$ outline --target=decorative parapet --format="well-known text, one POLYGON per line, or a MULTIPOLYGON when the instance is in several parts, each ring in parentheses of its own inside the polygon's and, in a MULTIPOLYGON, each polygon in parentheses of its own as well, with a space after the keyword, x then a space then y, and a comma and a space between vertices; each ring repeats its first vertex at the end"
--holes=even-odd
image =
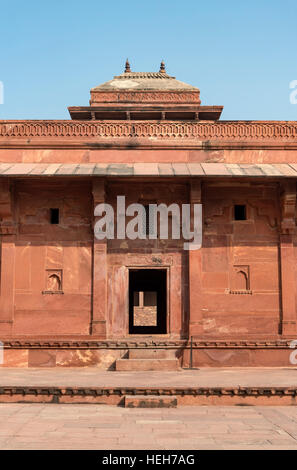
POLYGON ((286 122, 282 121, 258 121, 243 122, 237 121, 203 122, 189 122, 185 123, 175 122, 166 122, 162 123, 138 121, 122 122, 124 121, 104 122, 94 121, 90 122, 80 121, 65 121, 0 121, 0 144, 2 139, 23 138, 63 138, 67 139, 78 138, 124 138, 175 139, 196 139, 204 141, 213 140, 274 140, 281 139, 287 141, 294 141, 297 137, 297 121, 286 122))

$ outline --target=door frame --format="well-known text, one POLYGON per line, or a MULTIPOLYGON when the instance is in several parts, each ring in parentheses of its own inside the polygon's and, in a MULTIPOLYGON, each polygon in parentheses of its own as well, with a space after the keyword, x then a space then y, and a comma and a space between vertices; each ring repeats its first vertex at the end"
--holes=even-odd
POLYGON ((132 337, 136 337, 138 338, 142 336, 157 337, 159 336, 166 337, 170 335, 170 265, 157 265, 159 266, 153 265, 130 265, 126 266, 127 270, 127 287, 126 300, 127 298, 126 307, 126 332, 127 336, 132 337), (161 270, 166 271, 166 333, 158 334, 160 333, 145 334, 141 335, 140 333, 130 333, 129 328, 130 306, 130 302, 129 297, 130 287, 129 274, 130 270, 161 270))

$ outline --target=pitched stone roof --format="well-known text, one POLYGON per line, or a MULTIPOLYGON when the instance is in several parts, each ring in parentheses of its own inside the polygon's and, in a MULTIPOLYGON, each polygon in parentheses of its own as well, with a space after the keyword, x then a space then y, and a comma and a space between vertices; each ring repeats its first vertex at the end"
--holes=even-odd
POLYGON ((91 91, 111 91, 136 90, 181 91, 199 91, 198 88, 178 80, 174 77, 169 75, 165 72, 124 72, 123 74, 116 76, 111 80, 91 89, 91 91))

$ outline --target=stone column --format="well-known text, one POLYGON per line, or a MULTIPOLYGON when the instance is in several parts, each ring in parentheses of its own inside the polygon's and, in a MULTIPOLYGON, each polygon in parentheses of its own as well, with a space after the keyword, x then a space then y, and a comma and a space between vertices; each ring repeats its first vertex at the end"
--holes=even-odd
POLYGON ((295 265, 294 252, 293 237, 296 227, 295 221, 296 199, 296 183, 293 181, 287 181, 282 185, 281 202, 281 215, 280 238, 281 293, 282 314, 281 319, 281 331, 282 335, 296 335, 296 291, 295 286, 296 282, 295 277, 295 265))
MULTIPOLYGON (((203 332, 202 313, 201 306, 201 286, 202 264, 202 249, 197 250, 189 250, 189 307, 190 311, 189 316, 189 337, 201 335, 203 332)), ((196 204, 201 204, 201 180, 196 181, 194 179, 191 183, 190 192, 190 199, 191 205, 196 204)), ((192 209, 192 218, 193 216, 193 207, 192 209)), ((192 225, 193 227, 193 220, 192 225)))
POLYGON ((1 245, 1 267, 0 290, 0 330, 2 334, 11 334, 14 315, 15 273, 15 247, 16 225, 13 219, 13 207, 12 200, 13 198, 10 181, 8 179, 0 182, 0 223, 1 245))
MULTIPOLYGON (((106 328, 107 306, 107 240, 97 240, 94 235, 93 250, 93 271, 92 294, 92 307, 91 334, 102 338, 106 338, 106 328)), ((105 184, 104 180, 96 179, 93 182, 92 195, 93 193, 93 228, 98 218, 94 216, 94 210, 97 205, 105 202, 105 184)))

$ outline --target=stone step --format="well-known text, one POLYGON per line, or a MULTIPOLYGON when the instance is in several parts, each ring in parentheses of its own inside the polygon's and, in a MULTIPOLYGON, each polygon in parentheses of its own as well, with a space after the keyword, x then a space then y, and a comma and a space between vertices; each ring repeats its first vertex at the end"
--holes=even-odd
POLYGON ((124 398, 124 407, 131 408, 177 408, 177 396, 159 395, 126 395, 124 398))
POLYGON ((130 349, 129 352, 129 359, 176 359, 175 350, 165 349, 153 349, 149 348, 145 349, 136 348, 134 349, 130 349))
POLYGON ((178 359, 118 359, 116 362, 116 371, 177 371, 179 368, 178 359))

